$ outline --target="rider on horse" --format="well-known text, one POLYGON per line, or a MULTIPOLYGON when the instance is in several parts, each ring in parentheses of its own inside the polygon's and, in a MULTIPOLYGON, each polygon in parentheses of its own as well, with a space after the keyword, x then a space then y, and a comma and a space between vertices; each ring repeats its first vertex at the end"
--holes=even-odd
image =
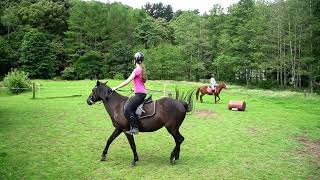
POLYGON ((134 111, 136 111, 138 106, 143 102, 146 96, 146 92, 145 83, 147 79, 146 69, 145 68, 143 64, 144 57, 143 53, 139 52, 138 52, 134 55, 134 59, 133 61, 136 66, 136 67, 126 81, 123 82, 119 85, 111 89, 114 91, 128 84, 133 80, 134 87, 134 91, 135 95, 131 98, 124 110, 126 118, 129 120, 130 126, 130 131, 125 132, 128 134, 136 134, 139 132, 138 125, 138 118, 134 111))
POLYGON ((217 85, 215 78, 214 79, 214 74, 212 74, 210 81, 210 85, 209 85, 213 90, 214 93, 217 85))

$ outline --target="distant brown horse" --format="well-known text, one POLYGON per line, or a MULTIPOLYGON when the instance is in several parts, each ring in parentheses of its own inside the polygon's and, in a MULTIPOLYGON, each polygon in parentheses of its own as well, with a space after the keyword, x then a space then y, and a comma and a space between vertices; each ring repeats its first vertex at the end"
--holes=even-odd
POLYGON ((202 103, 203 101, 202 96, 206 95, 204 94, 213 95, 214 93, 215 97, 215 103, 217 103, 220 99, 219 95, 221 91, 224 87, 226 89, 228 88, 226 84, 222 81, 216 88, 214 92, 213 91, 211 87, 208 87, 208 85, 205 85, 198 88, 196 94, 196 98, 198 101, 199 93, 200 91, 200 102, 202 103), (218 96, 218 101, 217 99, 218 96))
MULTIPOLYGON (((165 126, 167 130, 173 137, 175 141, 176 145, 171 154, 170 161, 173 165, 179 158, 180 150, 180 146, 184 140, 184 137, 179 133, 179 128, 183 121, 186 115, 186 113, 191 111, 193 107, 192 92, 187 93, 184 97, 178 97, 174 99, 166 97, 162 98, 144 106, 145 113, 153 112, 155 107, 155 113, 153 116, 142 119, 139 120, 139 132, 150 132, 155 131, 165 126), (176 99, 179 98, 180 100, 176 99)), ((112 123, 115 129, 107 141, 106 145, 102 153, 101 157, 101 161, 105 161, 106 157, 109 147, 114 139, 119 136, 123 132, 127 132, 130 128, 129 124, 124 114, 124 106, 128 98, 119 94, 115 91, 105 84, 98 81, 96 85, 93 89, 87 100, 88 105, 91 105, 98 101, 102 101, 104 105, 106 110, 111 118, 112 123)), ((133 152, 134 158, 130 165, 134 166, 138 160, 138 156, 136 151, 136 147, 133 135, 125 134, 130 144, 130 145, 133 152)), ((178 90, 176 93, 179 96, 178 90)))

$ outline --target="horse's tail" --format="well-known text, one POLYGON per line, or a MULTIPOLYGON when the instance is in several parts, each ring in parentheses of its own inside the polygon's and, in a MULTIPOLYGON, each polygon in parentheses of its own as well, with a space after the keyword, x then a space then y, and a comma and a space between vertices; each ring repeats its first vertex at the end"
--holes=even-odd
POLYGON ((199 87, 196 92, 196 100, 198 100, 199 95, 200 87, 199 87))
POLYGON ((181 96, 180 93, 178 89, 176 89, 176 99, 180 101, 181 101, 185 108, 186 112, 190 112, 192 111, 194 106, 192 105, 194 104, 193 100, 193 96, 194 90, 191 90, 186 93, 184 92, 182 92, 181 96))

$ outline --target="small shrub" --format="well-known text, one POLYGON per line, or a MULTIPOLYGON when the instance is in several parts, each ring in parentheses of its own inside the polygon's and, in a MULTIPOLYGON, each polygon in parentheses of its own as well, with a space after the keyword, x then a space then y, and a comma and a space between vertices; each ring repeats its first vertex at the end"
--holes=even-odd
POLYGON ((124 77, 122 73, 117 73, 116 75, 115 73, 114 79, 117 80, 124 80, 124 77))
POLYGON ((268 80, 264 80, 266 81, 262 81, 258 83, 258 87, 264 89, 271 89, 276 87, 276 85, 274 81, 268 80))
POLYGON ((62 71, 62 78, 68 80, 72 80, 76 79, 76 73, 74 68, 72 67, 68 67, 63 70, 65 71, 62 71))
POLYGON ((3 82, 6 87, 9 88, 10 91, 14 93, 19 93, 27 90, 29 90, 25 88, 30 88, 31 82, 29 78, 28 77, 28 73, 23 72, 25 71, 16 70, 18 69, 14 69, 6 75, 3 82))
POLYGON ((51 79, 55 81, 59 81, 63 80, 62 76, 56 76, 51 79))

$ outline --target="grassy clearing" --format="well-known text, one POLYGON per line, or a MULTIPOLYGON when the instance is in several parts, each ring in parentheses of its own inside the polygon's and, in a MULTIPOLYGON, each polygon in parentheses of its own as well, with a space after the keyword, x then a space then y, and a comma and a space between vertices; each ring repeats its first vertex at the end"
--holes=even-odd
MULTIPOLYGON (((143 133, 135 137, 140 160, 137 167, 130 169, 129 164, 133 157, 130 147, 124 135, 120 135, 110 147, 106 162, 100 162, 99 159, 107 138, 113 130, 112 124, 102 104, 88 106, 85 101, 95 83, 94 81, 49 81, 39 80, 41 89, 37 99, 33 100, 31 92, 18 95, 9 94, 3 90, 0 95, 0 179, 63 179, 166 179, 170 178, 181 179, 286 179, 320 179, 320 173, 319 154, 309 151, 307 145, 298 141, 298 137, 305 137, 311 142, 315 142, 320 139, 320 96, 314 96, 304 97, 302 93, 283 91, 279 92, 259 90, 250 90, 237 86, 229 86, 229 90, 223 90, 219 104, 214 104, 212 96, 204 96, 204 104, 196 103, 196 108, 193 114, 187 116, 180 129, 185 140, 181 148, 180 159, 175 166, 170 165, 169 156, 174 146, 174 141, 164 128, 154 133, 143 133), (227 111, 227 104, 229 100, 245 100, 247 104, 247 111, 243 112, 227 111)), ((148 89, 163 89, 163 81, 148 81, 148 89)), ((186 90, 198 86, 198 83, 179 83, 179 88, 186 90)), ((160 98, 163 94, 153 93, 154 99, 160 98)), ((110 81, 111 86, 117 85, 120 81, 110 81)), ((174 89, 173 81, 166 89, 174 89)))

